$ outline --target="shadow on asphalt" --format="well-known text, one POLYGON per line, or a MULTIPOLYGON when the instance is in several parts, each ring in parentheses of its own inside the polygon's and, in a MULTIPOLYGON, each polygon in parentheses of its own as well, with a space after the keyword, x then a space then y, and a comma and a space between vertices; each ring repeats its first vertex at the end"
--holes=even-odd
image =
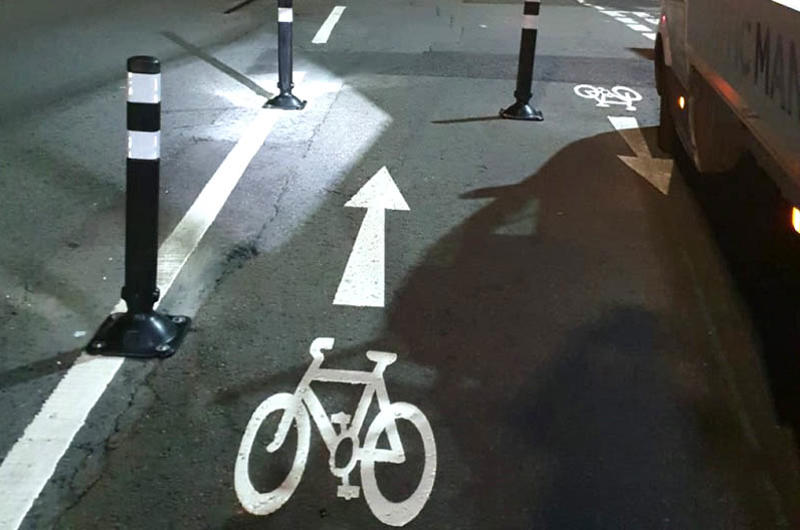
POLYGON ((60 353, 52 357, 24 365, 4 372, 0 372, 0 390, 6 389, 16 385, 50 375, 56 373, 66 372, 74 363, 81 353, 81 348, 69 351, 60 353))
POLYGON ((503 119, 499 116, 496 115, 492 116, 485 116, 475 117, 461 118, 441 120, 434 120, 430 122, 433 124, 453 124, 474 122, 487 121, 493 121, 503 119))
MULTIPOLYGON (((415 403, 430 418, 439 446, 438 482, 426 507, 410 527, 431 528, 441 524, 440 513, 455 509, 468 528, 660 528, 718 528, 722 520, 757 528, 774 523, 775 511, 763 489, 764 464, 748 443, 711 358, 707 331, 675 238, 662 234, 672 222, 671 198, 662 197, 616 158, 626 147, 616 132, 576 141, 555 155, 535 174, 516 184, 471 190, 461 200, 492 200, 436 243, 396 293, 377 347, 403 344, 402 362, 430 368, 437 378, 431 389, 398 383, 387 369, 390 396, 415 403)), ((718 239, 725 252, 731 244, 744 253, 750 275, 735 272, 741 263, 730 257, 735 276, 770 286, 754 299, 760 311, 769 300, 788 304, 792 290, 777 298, 778 278, 751 264, 772 261, 735 237, 718 239)), ((259 379, 217 393, 215 401, 225 405, 269 385, 259 379)), ((789 319, 768 319, 756 311, 754 318, 760 326, 770 320, 768 348, 787 338, 789 319)), ((241 513, 228 519, 225 528, 260 528, 266 520, 241 513)), ((733 204, 721 199, 708 213, 713 227, 733 204)), ((361 356, 373 343, 338 351, 332 361, 361 356)), ((301 373, 273 375, 282 379, 297 380, 301 373)), ((697 187, 698 202, 713 197, 697 187)), ((786 354, 780 347, 768 355, 786 354)))
MULTIPOLYGON (((477 527, 528 528, 653 528, 663 526, 666 514, 677 527, 713 527, 739 510, 749 522, 773 521, 765 494, 749 483, 759 464, 736 464, 753 458, 723 391, 704 395, 702 388, 719 385, 701 365, 709 356, 706 332, 693 295, 677 298, 662 282, 686 282, 687 275, 672 240, 658 233, 667 223, 663 218, 663 198, 617 160, 624 147, 616 132, 576 141, 549 160, 538 173, 514 185, 473 190, 461 199, 494 199, 433 247, 396 296, 389 313, 388 337, 401 337, 413 362, 432 366, 440 376, 433 404, 450 439, 457 441, 458 460, 471 465, 460 497, 474 504, 469 520, 477 527), (692 507, 712 502, 717 495, 730 495, 730 505, 702 511, 692 507), (701 486, 717 476, 726 477, 712 487, 701 486), (686 366, 695 378, 686 378, 686 366)), ((442 469, 442 475, 458 476, 455 470, 442 469)))

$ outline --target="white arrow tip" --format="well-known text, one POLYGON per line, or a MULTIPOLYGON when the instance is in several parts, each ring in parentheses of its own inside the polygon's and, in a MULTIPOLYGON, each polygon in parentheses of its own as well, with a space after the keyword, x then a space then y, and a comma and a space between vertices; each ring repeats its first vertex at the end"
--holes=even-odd
POLYGON ((345 205, 346 207, 369 208, 381 208, 387 210, 401 210, 406 211, 411 210, 395 183, 385 165, 370 179, 361 188, 345 205))

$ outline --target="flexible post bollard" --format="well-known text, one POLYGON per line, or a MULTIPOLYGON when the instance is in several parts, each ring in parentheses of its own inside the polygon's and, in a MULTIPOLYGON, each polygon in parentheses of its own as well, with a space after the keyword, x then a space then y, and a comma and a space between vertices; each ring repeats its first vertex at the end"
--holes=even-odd
POLYGON ((146 358, 153 357, 166 357, 174 353, 188 330, 189 320, 186 316, 172 316, 153 311, 160 295, 157 284, 158 230, 158 212, 160 169, 160 118, 161 84, 160 63, 155 57, 137 56, 128 58, 127 109, 126 214, 125 247, 125 281, 121 294, 127 305, 127 312, 111 314, 103 323, 87 347, 88 353, 146 358))
POLYGON ((279 78, 278 87, 280 91, 279 95, 266 102, 265 107, 270 107, 291 110, 298 110, 303 109, 306 103, 292 94, 293 83, 292 78, 293 63, 292 56, 292 37, 293 13, 292 0, 278 0, 278 60, 279 78))
POLYGON ((535 121, 543 121, 543 114, 529 105, 532 94, 532 84, 540 4, 539 0, 524 1, 523 22, 521 36, 518 70, 516 89, 514 93, 516 102, 509 107, 500 111, 501 118, 535 121))

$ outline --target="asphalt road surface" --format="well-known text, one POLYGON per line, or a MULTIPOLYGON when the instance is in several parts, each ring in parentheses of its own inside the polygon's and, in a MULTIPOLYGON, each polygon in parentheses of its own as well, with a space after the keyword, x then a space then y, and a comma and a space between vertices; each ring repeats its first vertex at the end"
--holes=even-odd
POLYGON ((786 207, 765 175, 748 157, 730 174, 700 177, 680 152, 674 161, 655 147, 658 108, 651 53, 659 10, 656 0, 548 1, 540 9, 533 104, 545 114, 541 124, 500 120, 497 110, 512 103, 523 6, 508 0, 354 0, 342 9, 327 0, 297 0, 294 12, 295 93, 309 103, 302 112, 262 110, 277 81, 277 12, 273 1, 53 2, 0 4, 0 466, 0 528, 321 528, 520 529, 797 528, 800 524, 798 353, 799 248, 786 223, 786 207), (191 331, 175 356, 159 361, 110 361, 80 353, 118 299, 122 280, 124 220, 125 58, 140 54, 157 55, 163 72, 160 240, 171 246, 187 218, 203 217, 209 228, 189 243, 158 308, 193 317, 191 331), (597 88, 620 87, 623 97, 598 106, 597 88))

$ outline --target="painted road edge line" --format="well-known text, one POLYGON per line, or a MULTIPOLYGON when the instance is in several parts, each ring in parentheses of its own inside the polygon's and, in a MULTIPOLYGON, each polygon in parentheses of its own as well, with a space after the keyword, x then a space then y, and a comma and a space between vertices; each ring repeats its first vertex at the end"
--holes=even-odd
MULTIPOLYGON (((124 362, 122 357, 96 357, 83 353, 61 380, 0 465, 0 530, 13 530, 19 527, 33 504, 52 476, 57 466, 91 411, 124 362)), ((163 296, 168 292, 178 274, 224 205, 252 159, 258 151, 280 116, 279 111, 262 109, 210 179, 187 212, 159 249, 158 284, 163 296)), ((111 312, 125 311, 125 303, 121 299, 111 312)))
POLYGON ((334 27, 341 17, 347 6, 335 6, 312 40, 312 43, 317 44, 322 44, 327 43, 334 27))

